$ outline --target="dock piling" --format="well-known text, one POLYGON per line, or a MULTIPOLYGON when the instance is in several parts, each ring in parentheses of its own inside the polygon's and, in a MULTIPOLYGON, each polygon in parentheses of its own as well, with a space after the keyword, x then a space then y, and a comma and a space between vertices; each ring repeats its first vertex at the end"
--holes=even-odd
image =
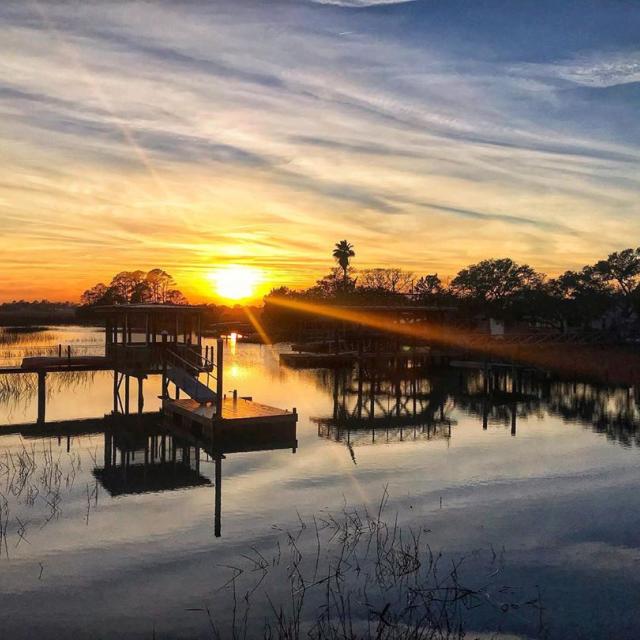
POLYGON ((216 366, 216 419, 220 419, 222 414, 223 396, 224 395, 223 388, 223 364, 224 342, 222 338, 218 338, 217 341, 216 366))
POLYGON ((38 405, 37 409, 38 413, 37 422, 40 424, 44 424, 45 420, 46 404, 46 377, 47 375, 45 371, 39 371, 38 374, 38 405))

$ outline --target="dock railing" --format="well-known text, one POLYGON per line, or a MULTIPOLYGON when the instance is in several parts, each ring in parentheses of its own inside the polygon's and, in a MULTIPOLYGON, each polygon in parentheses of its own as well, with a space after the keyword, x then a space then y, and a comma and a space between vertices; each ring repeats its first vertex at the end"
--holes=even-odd
POLYGON ((74 343, 69 344, 56 344, 33 347, 15 347, 4 350, 0 359, 0 368, 7 367, 16 368, 26 358, 56 358, 61 361, 64 360, 71 362, 71 358, 79 358, 102 357, 106 354, 102 343, 74 343))

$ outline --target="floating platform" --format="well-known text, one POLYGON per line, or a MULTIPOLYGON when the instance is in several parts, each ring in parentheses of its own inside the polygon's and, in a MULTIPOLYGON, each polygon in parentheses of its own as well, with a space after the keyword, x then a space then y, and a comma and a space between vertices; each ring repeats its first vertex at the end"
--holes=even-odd
POLYGON ((164 399, 163 404, 163 411, 167 417, 184 424, 198 425, 210 428, 212 424, 237 427, 264 424, 290 424, 294 425, 298 422, 296 410, 290 411, 272 407, 241 398, 225 398, 222 402, 221 416, 217 416, 215 404, 203 404, 191 399, 164 399))

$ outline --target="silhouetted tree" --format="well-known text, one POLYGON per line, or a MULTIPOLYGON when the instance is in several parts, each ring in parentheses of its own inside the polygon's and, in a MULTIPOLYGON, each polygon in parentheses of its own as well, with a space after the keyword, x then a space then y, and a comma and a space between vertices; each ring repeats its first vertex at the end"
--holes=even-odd
POLYGON ((145 279, 145 272, 140 270, 134 271, 124 271, 120 272, 114 276, 110 284, 110 288, 113 293, 114 301, 124 303, 131 302, 137 290, 137 298, 141 297, 140 288, 145 279))
POLYGON ((334 300, 339 297, 343 298, 347 295, 351 294, 355 289, 355 278, 351 277, 352 270, 348 267, 342 274, 340 269, 336 268, 332 269, 329 274, 316 281, 315 285, 304 292, 305 297, 312 299, 334 300))
POLYGON ((149 301, 153 303, 164 303, 168 302, 169 294, 174 290, 175 282, 172 276, 162 269, 157 268, 149 271, 146 275, 145 279, 149 288, 149 301))
POLYGON ((103 283, 98 283, 89 289, 85 290, 81 296, 81 303, 84 305, 93 305, 102 304, 107 296, 110 289, 103 283))
POLYGON ((120 272, 113 277, 109 286, 99 283, 84 292, 81 297, 82 304, 86 306, 92 306, 104 304, 145 303, 162 304, 187 304, 186 298, 175 286, 175 282, 169 274, 161 269, 153 269, 146 273, 140 270, 120 272))
POLYGON ((611 306, 614 293, 612 287, 601 271, 592 266, 587 266, 579 271, 567 271, 547 283, 547 288, 555 302, 554 307, 555 313, 561 316, 565 322, 586 326, 593 321, 602 317, 611 306))
POLYGON ((413 290, 414 293, 419 300, 424 302, 433 300, 441 294, 443 290, 441 281, 437 274, 429 274, 421 277, 415 282, 413 290))
POLYGON ((339 265, 343 272, 343 278, 345 282, 348 280, 348 269, 351 257, 355 257, 355 253, 353 245, 346 240, 340 240, 335 246, 332 254, 334 258, 339 265))
POLYGON ((414 278, 412 273, 396 268, 375 268, 362 271, 359 276, 358 283, 360 287, 387 292, 404 294, 411 293, 414 278))
POLYGON ((603 277, 605 281, 614 282, 625 296, 630 296, 638 286, 638 282, 640 279, 640 248, 634 249, 630 248, 617 252, 611 253, 606 260, 599 261, 595 266, 595 270, 603 277))
POLYGON ((451 289, 459 296, 483 301, 494 302, 503 300, 525 289, 531 289, 541 286, 544 276, 527 265, 520 265, 508 258, 485 260, 461 270, 451 282, 451 289))

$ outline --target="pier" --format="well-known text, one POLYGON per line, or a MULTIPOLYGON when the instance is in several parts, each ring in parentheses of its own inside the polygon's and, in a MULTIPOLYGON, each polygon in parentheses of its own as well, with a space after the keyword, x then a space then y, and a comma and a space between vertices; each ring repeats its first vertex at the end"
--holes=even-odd
POLYGON ((144 381, 151 375, 162 375, 162 408, 174 423, 182 422, 212 428, 217 422, 240 427, 258 424, 284 423, 293 424, 298 420, 296 411, 283 410, 254 402, 249 397, 239 398, 237 390, 232 390, 228 399, 224 389, 224 339, 218 338, 215 345, 203 345, 202 307, 185 305, 125 304, 96 307, 92 310, 96 317, 105 320, 105 347, 101 355, 74 354, 71 345, 58 347, 58 353, 23 358, 22 363, 0 368, 0 375, 37 375, 37 424, 46 424, 47 376, 54 373, 113 371, 113 414, 142 414, 144 410, 144 381), (136 381, 136 388, 132 390, 131 379, 136 381))

